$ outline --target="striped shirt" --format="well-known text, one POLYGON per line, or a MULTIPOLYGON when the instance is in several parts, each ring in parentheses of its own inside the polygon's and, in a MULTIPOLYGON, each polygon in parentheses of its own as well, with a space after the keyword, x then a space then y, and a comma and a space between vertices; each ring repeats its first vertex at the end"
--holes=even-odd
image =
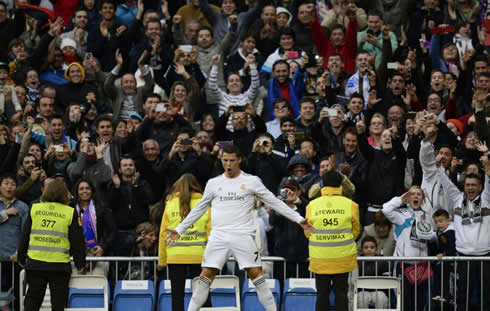
POLYGON ((216 97, 218 101, 219 113, 220 116, 227 110, 229 106, 236 105, 243 106, 254 101, 257 94, 257 91, 260 85, 259 77, 256 65, 250 65, 251 84, 246 92, 235 96, 225 92, 219 89, 217 81, 218 79, 218 67, 215 65, 213 65, 211 70, 210 75, 208 82, 208 87, 211 93, 216 97))

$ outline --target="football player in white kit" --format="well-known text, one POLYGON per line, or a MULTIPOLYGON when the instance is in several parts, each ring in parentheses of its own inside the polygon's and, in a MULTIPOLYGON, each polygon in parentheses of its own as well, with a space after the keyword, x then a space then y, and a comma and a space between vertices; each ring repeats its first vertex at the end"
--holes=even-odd
POLYGON ((259 251, 255 242, 256 227, 256 221, 253 213, 255 196, 260 200, 280 214, 297 223, 305 230, 310 230, 313 226, 298 213, 290 208, 266 188, 257 176, 250 175, 240 170, 240 157, 239 150, 235 145, 224 147, 221 160, 225 173, 209 180, 204 191, 202 199, 191 211, 188 215, 174 230, 169 229, 167 240, 168 244, 176 243, 180 235, 204 214, 211 205, 211 233, 204 253, 199 284, 192 297, 187 311, 197 311, 205 302, 209 293, 209 288, 217 273, 229 258, 230 252, 236 258, 240 269, 246 269, 249 277, 255 285, 259 300, 267 311, 275 311, 276 307, 274 299, 263 275, 259 251))

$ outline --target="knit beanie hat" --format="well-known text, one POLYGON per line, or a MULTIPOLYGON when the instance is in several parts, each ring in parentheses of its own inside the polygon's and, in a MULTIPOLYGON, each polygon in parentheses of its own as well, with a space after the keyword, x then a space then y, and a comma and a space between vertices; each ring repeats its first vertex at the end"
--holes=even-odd
POLYGON ((457 119, 449 119, 445 122, 448 123, 453 123, 458 129, 461 135, 463 135, 464 131, 464 126, 462 122, 457 119))

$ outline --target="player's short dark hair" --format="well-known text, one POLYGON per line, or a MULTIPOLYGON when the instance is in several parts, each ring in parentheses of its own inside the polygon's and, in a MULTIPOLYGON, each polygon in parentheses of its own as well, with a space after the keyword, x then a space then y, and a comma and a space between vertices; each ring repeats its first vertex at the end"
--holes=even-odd
POLYGON ((450 219, 450 215, 449 214, 446 210, 442 209, 438 209, 435 213, 434 211, 433 218, 438 217, 443 217, 447 219, 450 219))
POLYGON ((240 149, 234 144, 233 144, 225 146, 222 150, 223 150, 223 153, 231 154, 235 154, 239 159, 241 156, 241 154, 240 149))

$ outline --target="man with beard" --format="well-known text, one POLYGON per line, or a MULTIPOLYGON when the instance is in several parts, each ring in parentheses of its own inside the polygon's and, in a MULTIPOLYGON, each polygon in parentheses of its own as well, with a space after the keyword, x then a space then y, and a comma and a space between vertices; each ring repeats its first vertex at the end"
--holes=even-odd
POLYGON ((21 162, 22 174, 18 174, 16 183, 17 187, 15 193, 15 197, 16 197, 24 202, 28 202, 29 203, 41 196, 41 183, 47 178, 46 173, 38 164, 33 154, 28 154, 23 157, 21 162))
POLYGON ((83 56, 85 55, 86 48, 88 35, 87 27, 88 23, 88 13, 84 8, 80 8, 75 10, 72 17, 72 22, 74 26, 73 30, 64 33, 60 35, 61 42, 65 38, 74 40, 76 43, 76 51, 78 55, 83 56))

